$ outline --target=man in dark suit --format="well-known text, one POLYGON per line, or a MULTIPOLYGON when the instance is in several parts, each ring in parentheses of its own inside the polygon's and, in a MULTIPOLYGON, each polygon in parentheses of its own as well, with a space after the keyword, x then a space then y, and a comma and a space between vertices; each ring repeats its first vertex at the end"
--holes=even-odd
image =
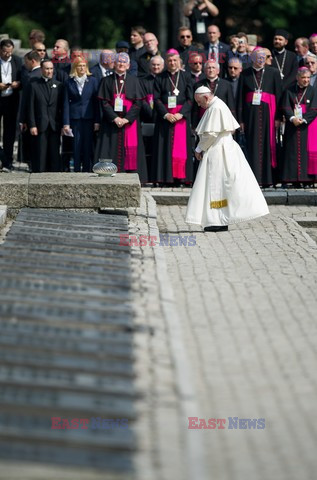
POLYGON ((29 112, 28 113, 28 126, 33 137, 34 152, 32 156, 32 172, 43 172, 47 171, 56 172, 61 171, 60 142, 62 119, 63 84, 57 80, 53 80, 53 63, 49 60, 44 60, 41 64, 42 77, 30 84, 29 112))
POLYGON ((207 31, 209 41, 204 44, 204 52, 207 59, 215 59, 220 66, 220 76, 224 79, 225 73, 225 65, 228 53, 230 49, 229 45, 220 41, 221 32, 217 25, 209 25, 207 31))
POLYGON ((114 62, 115 58, 115 54, 112 50, 106 49, 105 49, 100 52, 100 58, 99 63, 93 66, 90 70, 91 74, 97 79, 98 83, 99 85, 103 77, 105 77, 113 74, 114 62))
POLYGON ((30 91, 30 83, 41 77, 41 58, 37 51, 29 51, 24 57, 24 68, 21 75, 22 91, 19 114, 19 123, 21 132, 19 136, 18 159, 29 165, 31 169, 32 147, 32 138, 27 127, 28 109, 28 102, 30 91))
POLYGON ((16 126, 19 103, 19 92, 21 85, 21 73, 22 63, 21 59, 13 54, 14 46, 13 42, 9 39, 5 39, 0 42, 0 62, 1 66, 0 71, 0 121, 3 120, 3 142, 4 158, 2 163, 3 171, 10 172, 12 168, 13 158, 13 150, 16 133, 16 126))

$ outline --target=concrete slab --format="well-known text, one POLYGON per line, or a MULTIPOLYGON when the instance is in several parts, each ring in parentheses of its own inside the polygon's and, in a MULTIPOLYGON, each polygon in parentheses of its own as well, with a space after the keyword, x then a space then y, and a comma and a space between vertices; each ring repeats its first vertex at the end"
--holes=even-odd
POLYGON ((6 205, 10 208, 20 208, 26 206, 28 197, 28 190, 29 174, 21 173, 10 174, 6 173, 0 173, 0 204, 6 205))
POLYGON ((298 190, 288 191, 288 204, 291 205, 316 205, 317 203, 317 198, 316 191, 314 190, 310 190, 300 189, 302 190, 298 190))
POLYGON ((287 192, 285 191, 278 191, 272 190, 274 191, 263 191, 263 194, 266 200, 268 205, 276 205, 274 204, 282 205, 286 205, 287 203, 287 192))
POLYGON ((38 173, 36 174, 28 174, 0 175, 0 204, 4 203, 10 208, 20 208, 24 207, 39 208, 58 208, 67 209, 71 208, 80 209, 119 208, 138 207, 140 203, 141 188, 138 175, 122 173, 118 174, 114 177, 100 177, 92 173, 38 173))

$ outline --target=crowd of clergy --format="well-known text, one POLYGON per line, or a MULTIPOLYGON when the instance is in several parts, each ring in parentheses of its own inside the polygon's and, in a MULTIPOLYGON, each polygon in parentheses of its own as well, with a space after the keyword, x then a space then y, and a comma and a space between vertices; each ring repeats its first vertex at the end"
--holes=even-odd
POLYGON ((310 187, 315 184, 317 171, 317 33, 294 39, 294 52, 289 48, 290 34, 283 29, 275 30, 271 49, 258 45, 253 36, 241 31, 222 42, 220 28, 211 20, 215 13, 199 17, 201 10, 189 1, 186 13, 191 25, 178 28, 178 44, 162 52, 156 35, 140 26, 132 27, 129 41, 119 40, 115 48, 98 51, 94 63, 78 45, 70 49, 66 39, 57 39, 51 53, 48 57, 43 32, 36 30, 30 31, 30 50, 22 59, 14 54, 14 44, 9 38, 0 42, 0 118, 2 125, 1 171, 8 174, 13 168, 13 150, 15 139, 19 139, 19 159, 28 164, 31 172, 59 172, 63 171, 90 172, 94 164, 101 159, 111 159, 117 166, 119 172, 138 172, 142 184, 150 183, 167 186, 192 185, 198 168, 194 153, 197 138, 195 130, 204 112, 193 99, 196 89, 204 85, 227 105, 240 126, 235 135, 260 186, 310 187))

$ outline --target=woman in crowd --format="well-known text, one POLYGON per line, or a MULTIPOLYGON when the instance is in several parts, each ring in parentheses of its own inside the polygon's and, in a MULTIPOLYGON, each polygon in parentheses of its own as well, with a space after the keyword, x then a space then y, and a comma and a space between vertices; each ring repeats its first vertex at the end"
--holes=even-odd
POLYGON ((82 167, 82 172, 87 172, 91 171, 93 159, 94 137, 94 132, 99 129, 100 116, 97 98, 98 86, 98 82, 96 78, 92 76, 89 70, 86 59, 78 56, 72 64, 70 76, 66 82, 65 89, 63 123, 64 125, 63 129, 65 135, 69 135, 74 137, 73 149, 74 167, 74 172, 80 172, 82 167))

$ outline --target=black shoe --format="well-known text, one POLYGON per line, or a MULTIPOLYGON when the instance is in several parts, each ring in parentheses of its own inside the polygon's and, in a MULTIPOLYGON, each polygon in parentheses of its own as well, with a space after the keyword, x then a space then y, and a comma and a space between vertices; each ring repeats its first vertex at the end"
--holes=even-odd
POLYGON ((204 228, 205 233, 206 232, 215 232, 228 231, 228 226, 208 226, 204 228))

